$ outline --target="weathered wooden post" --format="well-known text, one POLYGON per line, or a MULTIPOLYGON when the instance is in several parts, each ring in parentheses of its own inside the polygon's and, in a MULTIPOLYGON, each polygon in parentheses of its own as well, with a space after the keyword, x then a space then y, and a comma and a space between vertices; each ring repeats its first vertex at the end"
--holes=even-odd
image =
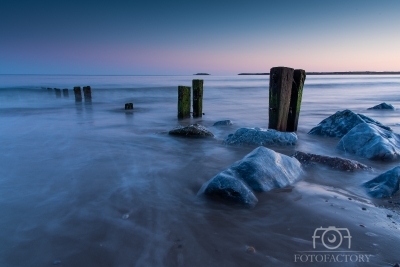
POLYGON ((269 123, 268 128, 277 130, 282 132, 286 132, 289 109, 293 76, 294 69, 285 67, 275 67, 270 69, 269 94, 269 123))
POLYGON ((178 118, 183 118, 190 117, 190 87, 184 86, 178 86, 178 118))
POLYGON ((63 89, 62 92, 63 92, 63 96, 66 98, 69 97, 69 93, 68 89, 63 89))
POLYGON ((202 117, 202 113, 203 93, 203 80, 198 79, 194 79, 192 80, 193 96, 193 117, 202 117))
POLYGON ((75 101, 78 102, 82 102, 82 100, 81 87, 77 86, 73 88, 75 96, 75 101))
POLYGON ((289 111, 286 131, 290 132, 294 132, 297 131, 298 122, 300 111, 301 106, 303 89, 305 80, 306 78, 306 74, 305 70, 299 69, 295 69, 294 72, 291 93, 290 106, 289 111))
POLYGON ((61 89, 57 88, 54 88, 55 92, 57 98, 61 98, 61 89))
POLYGON ((125 110, 132 110, 133 108, 133 103, 126 103, 125 106, 125 110))
POLYGON ((89 86, 84 86, 83 89, 85 100, 86 101, 91 101, 91 87, 89 86))

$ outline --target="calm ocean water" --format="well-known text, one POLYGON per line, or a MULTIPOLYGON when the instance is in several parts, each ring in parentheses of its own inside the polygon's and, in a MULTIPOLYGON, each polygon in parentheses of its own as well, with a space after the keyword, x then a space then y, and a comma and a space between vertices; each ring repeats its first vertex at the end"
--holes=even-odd
MULTIPOLYGON (((309 136, 307 132, 325 118, 337 111, 347 109, 372 117, 400 134, 400 76, 308 76, 305 85, 298 132, 299 140, 295 147, 269 147, 290 156, 296 150, 355 159, 374 168, 373 172, 345 173, 319 168, 308 170, 302 180, 286 190, 258 194, 259 202, 254 209, 246 210, 195 196, 203 183, 251 151, 255 147, 229 147, 222 144, 223 139, 240 127, 268 127, 268 76, 68 76, 0 75, 0 245, 0 266, 52 266, 54 262, 60 266, 303 266, 293 260, 297 251, 312 251, 312 235, 315 228, 323 226, 346 227, 352 232, 353 251, 365 251, 373 256, 368 266, 385 266, 400 260, 396 248, 400 243, 397 213, 382 207, 365 195, 360 184, 395 166, 399 162, 375 162, 345 154, 335 149, 338 139, 309 136), (204 79, 204 118, 177 120, 177 85, 191 86, 191 80, 198 78, 204 79), (211 140, 189 139, 171 137, 166 133, 176 126, 197 122, 209 128, 217 137, 211 140), (87 85, 92 87, 92 102, 75 103, 72 87, 87 85), (387 102, 398 108, 394 111, 375 111, 366 109, 382 102, 387 102), (46 87, 69 88, 69 96, 57 98, 54 91, 48 91, 46 87), (230 118, 234 124, 228 127, 212 127, 214 122, 230 118), (131 101, 135 108, 133 112, 125 112, 123 105, 131 101), (254 246, 256 253, 246 253, 246 246, 254 246), (395 215, 391 219, 385 217, 390 211, 395 215)), ((358 263, 348 262, 346 266, 357 266, 358 263)))

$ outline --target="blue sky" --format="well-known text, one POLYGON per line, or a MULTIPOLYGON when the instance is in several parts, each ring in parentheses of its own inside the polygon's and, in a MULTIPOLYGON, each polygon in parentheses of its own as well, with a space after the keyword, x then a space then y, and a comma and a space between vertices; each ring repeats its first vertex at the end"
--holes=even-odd
POLYGON ((242 72, 267 72, 273 66, 286 66, 313 71, 353 71, 360 70, 383 71, 400 71, 400 14, 400 0, 372 1, 193 1, 63 1, 17 1, 2 0, 0 6, 0 74, 109 74, 136 75, 147 74, 192 74, 198 72, 226 75, 242 72))

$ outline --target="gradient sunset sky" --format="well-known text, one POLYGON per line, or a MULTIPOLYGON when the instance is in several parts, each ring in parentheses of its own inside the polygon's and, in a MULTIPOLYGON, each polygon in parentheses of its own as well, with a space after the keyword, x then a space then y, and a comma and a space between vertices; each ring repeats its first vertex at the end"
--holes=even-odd
POLYGON ((219 75, 234 75, 241 72, 268 72, 273 66, 285 66, 313 71, 400 71, 400 0, 328 1, 226 1, 222 0, 182 1, 123 1, 29 0, 1 0, 0 7, 0 74, 60 74, 183 75, 204 72, 219 75))

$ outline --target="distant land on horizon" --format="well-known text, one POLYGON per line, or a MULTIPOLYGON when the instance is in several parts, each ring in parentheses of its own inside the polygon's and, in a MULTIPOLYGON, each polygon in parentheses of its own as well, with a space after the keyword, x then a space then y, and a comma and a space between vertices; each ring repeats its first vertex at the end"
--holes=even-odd
MULTIPOLYGON (((335 72, 307 72, 306 70, 306 74, 309 75, 385 75, 396 74, 400 74, 400 71, 385 71, 381 72, 371 71, 363 71, 335 72)), ((237 75, 269 75, 269 73, 240 73, 237 75)))

